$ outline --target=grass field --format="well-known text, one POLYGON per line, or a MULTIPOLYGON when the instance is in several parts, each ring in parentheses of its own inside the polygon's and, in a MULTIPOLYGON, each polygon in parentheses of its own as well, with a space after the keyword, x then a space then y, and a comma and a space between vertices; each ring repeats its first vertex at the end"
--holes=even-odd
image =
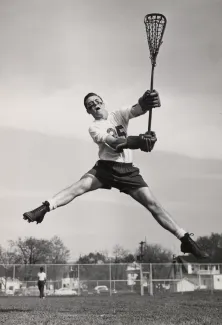
POLYGON ((42 325, 60 325, 73 324, 78 325, 82 324, 91 325, 108 325, 112 324, 119 325, 146 325, 207 325, 222 324, 222 292, 212 294, 207 292, 195 292, 193 293, 175 294, 151 297, 147 296, 142 297, 134 295, 122 296, 115 295, 111 297, 107 296, 67 297, 49 297, 44 300, 34 297, 0 297, 0 324, 21 325, 35 324, 42 325))

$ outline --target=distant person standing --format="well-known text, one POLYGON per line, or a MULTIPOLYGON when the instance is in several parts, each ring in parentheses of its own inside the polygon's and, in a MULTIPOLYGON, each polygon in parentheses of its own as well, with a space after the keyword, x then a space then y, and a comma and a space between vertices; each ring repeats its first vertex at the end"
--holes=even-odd
POLYGON ((44 293, 44 289, 46 282, 46 273, 44 272, 44 268, 42 267, 40 267, 40 273, 39 271, 37 275, 38 279, 38 286, 40 294, 40 298, 44 298, 43 299, 45 298, 44 293))

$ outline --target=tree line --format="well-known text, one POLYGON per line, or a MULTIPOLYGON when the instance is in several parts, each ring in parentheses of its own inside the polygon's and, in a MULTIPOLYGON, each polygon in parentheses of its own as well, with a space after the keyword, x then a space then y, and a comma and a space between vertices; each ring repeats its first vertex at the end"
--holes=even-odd
MULTIPOLYGON (((58 236, 55 236, 48 240, 44 239, 38 239, 33 237, 19 238, 14 241, 10 240, 8 250, 0 246, 0 264, 50 264, 65 264, 69 263, 78 264, 93 264, 116 263, 131 263, 135 261, 146 263, 167 263, 172 261, 174 253, 158 244, 152 244, 144 243, 142 251, 139 246, 132 252, 119 245, 114 246, 112 256, 108 256, 108 253, 104 251, 96 252, 91 252, 80 257, 74 261, 70 261, 70 251, 58 236)), ((212 233, 208 236, 201 236, 197 238, 197 243, 207 251, 210 257, 210 263, 222 263, 222 234, 216 233, 212 233)))

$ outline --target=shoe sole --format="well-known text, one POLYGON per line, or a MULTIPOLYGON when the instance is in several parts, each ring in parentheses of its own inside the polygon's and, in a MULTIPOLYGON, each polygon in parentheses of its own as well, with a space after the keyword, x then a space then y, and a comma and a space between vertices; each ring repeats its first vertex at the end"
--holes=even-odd
POLYGON ((44 218, 40 221, 38 220, 40 219, 33 220, 35 219, 32 219, 29 213, 24 213, 23 215, 23 219, 28 221, 29 223, 32 222, 36 222, 38 224, 42 222, 44 218))
POLYGON ((186 251, 182 250, 185 248, 182 246, 185 246, 184 243, 182 243, 180 248, 182 253, 187 254, 185 253, 191 254, 198 259, 202 259, 209 258, 209 255, 205 252, 202 253, 200 249, 199 251, 200 252, 199 254, 201 255, 197 255, 191 251, 186 251))
POLYGON ((34 222, 34 220, 30 217, 29 213, 24 213, 23 215, 23 219, 26 220, 28 220, 28 222, 34 222))
POLYGON ((187 254, 185 253, 191 254, 197 258, 198 259, 202 259, 209 258, 209 255, 204 255, 196 256, 194 253, 190 252, 185 252, 181 250, 182 253, 187 254))

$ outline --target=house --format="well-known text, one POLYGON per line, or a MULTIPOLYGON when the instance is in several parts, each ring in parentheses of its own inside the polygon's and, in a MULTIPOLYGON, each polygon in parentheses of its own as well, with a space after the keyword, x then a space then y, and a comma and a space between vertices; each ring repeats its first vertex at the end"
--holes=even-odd
POLYGON ((127 266, 126 270, 127 276, 127 285, 130 285, 131 286, 136 284, 136 280, 137 280, 140 273, 141 267, 138 263, 134 262, 128 265, 127 266))
POLYGON ((196 285, 196 289, 200 290, 201 289, 206 289, 210 290, 215 287, 220 287, 220 285, 222 290, 222 284, 220 284, 220 277, 219 278, 216 276, 220 276, 221 271, 220 264, 212 264, 211 259, 204 259, 204 262, 197 259, 191 255, 185 255, 183 256, 178 256, 174 258, 170 271, 169 278, 174 280, 181 279, 185 278, 191 282, 196 285))
POLYGON ((22 282, 15 278, 13 280, 12 278, 0 277, 0 291, 9 294, 14 294, 15 290, 17 290, 21 288, 22 284, 22 282))
POLYGON ((79 283, 79 279, 77 278, 72 278, 68 277, 66 278, 62 278, 61 281, 62 288, 77 289, 78 289, 79 285, 81 288, 81 283, 79 283))
POLYGON ((222 290, 222 274, 218 275, 214 275, 213 278, 213 288, 216 290, 222 290))
POLYGON ((191 291, 195 291, 198 287, 193 281, 188 279, 188 278, 185 277, 181 279, 178 279, 178 281, 173 281, 175 282, 170 283, 170 291, 173 292, 182 292, 191 291))
POLYGON ((142 271, 142 275, 143 277, 141 281, 141 265, 135 262, 128 264, 126 269, 127 277, 127 285, 129 286, 133 286, 137 284, 135 283, 138 283, 144 287, 147 287, 148 285, 148 276, 149 272, 142 271))

